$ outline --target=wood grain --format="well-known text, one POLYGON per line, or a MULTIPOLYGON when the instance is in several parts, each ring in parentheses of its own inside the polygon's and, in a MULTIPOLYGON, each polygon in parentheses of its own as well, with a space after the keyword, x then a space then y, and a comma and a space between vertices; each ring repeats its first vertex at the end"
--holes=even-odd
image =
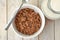
POLYGON ((56 20, 55 23, 55 40, 60 40, 60 19, 58 20, 56 20))
POLYGON ((6 30, 5 32, 4 27, 6 23, 6 0, 0 0, 0 40, 6 40, 7 39, 6 36, 7 38, 6 30))
POLYGON ((54 21, 50 20, 46 20, 46 24, 44 30, 43 31, 39 36, 39 40, 54 40, 54 21))

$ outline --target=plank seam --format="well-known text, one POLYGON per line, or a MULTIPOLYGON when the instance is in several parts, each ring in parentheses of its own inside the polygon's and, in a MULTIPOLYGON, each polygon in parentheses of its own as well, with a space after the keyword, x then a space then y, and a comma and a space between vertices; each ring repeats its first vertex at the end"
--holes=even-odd
POLYGON ((54 40, 55 40, 55 20, 54 22, 54 40))
MULTIPOLYGON (((6 23, 8 23, 8 0, 6 0, 6 23)), ((8 31, 8 29, 6 35, 7 33, 6 37, 7 36, 6 40, 7 39, 8 40, 8 31)))

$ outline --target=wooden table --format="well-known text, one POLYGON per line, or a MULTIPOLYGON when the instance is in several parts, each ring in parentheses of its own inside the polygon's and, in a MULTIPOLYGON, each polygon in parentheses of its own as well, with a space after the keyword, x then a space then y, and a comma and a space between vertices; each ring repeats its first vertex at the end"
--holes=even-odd
MULTIPOLYGON (((6 31, 3 29, 5 24, 9 22, 8 21, 10 18, 14 9, 21 5, 21 1, 23 0, 0 0, 0 40, 60 40, 60 20, 53 21, 51 20, 46 19, 46 24, 44 29, 42 33, 38 36, 34 38, 28 39, 26 39, 22 38, 15 34, 14 30, 13 32, 12 24, 8 31, 6 31)), ((40 1, 42 0, 31 0, 28 2, 40 8, 40 1)))

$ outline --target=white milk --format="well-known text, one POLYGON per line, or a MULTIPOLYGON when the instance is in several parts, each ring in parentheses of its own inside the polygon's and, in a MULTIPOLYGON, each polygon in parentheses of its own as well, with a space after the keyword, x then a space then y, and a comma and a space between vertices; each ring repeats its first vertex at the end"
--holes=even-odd
POLYGON ((60 0, 51 0, 51 5, 52 9, 57 10, 55 11, 60 11, 60 0))
MULTIPOLYGON (((57 20, 55 19, 60 19, 60 14, 56 14, 51 11, 47 6, 47 4, 48 0, 42 0, 41 7, 41 8, 45 15, 48 19, 57 20)), ((52 9, 56 11, 60 11, 60 0, 51 0, 51 5, 52 9)))

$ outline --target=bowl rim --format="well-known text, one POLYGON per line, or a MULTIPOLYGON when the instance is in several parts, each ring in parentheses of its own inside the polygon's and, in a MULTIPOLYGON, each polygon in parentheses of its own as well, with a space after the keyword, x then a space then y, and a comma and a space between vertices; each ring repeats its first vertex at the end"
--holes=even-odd
MULTIPOLYGON (((45 24, 45 18, 41 10, 37 7, 31 4, 25 4, 23 5, 30 6, 35 8, 37 8, 35 9, 40 11, 40 13, 38 12, 41 18, 42 22, 40 29, 38 31, 32 35, 24 36, 19 33, 18 30, 17 31, 14 25, 14 19, 12 23, 14 32, 19 36, 23 38, 33 38, 37 36, 41 33, 44 28, 45 24)), ((17 13, 19 8, 19 6, 15 11, 14 13, 17 13)))

